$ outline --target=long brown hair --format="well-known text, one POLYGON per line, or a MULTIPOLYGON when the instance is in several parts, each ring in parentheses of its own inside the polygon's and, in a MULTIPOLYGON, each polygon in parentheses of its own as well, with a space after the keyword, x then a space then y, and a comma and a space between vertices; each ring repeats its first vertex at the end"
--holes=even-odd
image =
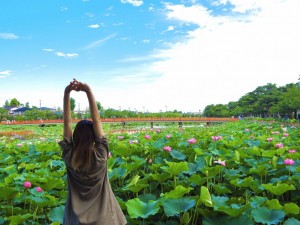
POLYGON ((95 136, 93 128, 93 124, 91 121, 87 120, 80 120, 75 127, 73 134, 74 147, 73 147, 70 164, 73 169, 78 171, 78 170, 86 172, 90 171, 93 163, 93 156, 94 146, 95 136))

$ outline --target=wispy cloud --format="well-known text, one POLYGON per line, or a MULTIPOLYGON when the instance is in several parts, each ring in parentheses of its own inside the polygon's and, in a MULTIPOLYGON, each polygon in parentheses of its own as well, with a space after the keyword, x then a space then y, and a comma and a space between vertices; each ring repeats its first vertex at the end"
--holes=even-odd
POLYGON ((11 75, 12 71, 8 70, 3 70, 5 71, 0 71, 0 78, 5 78, 11 75))
POLYGON ((100 25, 98 24, 92 24, 87 27, 89 28, 96 29, 100 27, 100 25))
POLYGON ((6 39, 10 40, 17 39, 20 37, 12 33, 0 33, 0 39, 6 39))
POLYGON ((126 4, 127 3, 132 5, 136 7, 140 6, 144 3, 143 2, 142 0, 121 0, 121 3, 126 4))
POLYGON ((54 50, 53 49, 45 48, 41 50, 48 52, 53 52, 54 50))
POLYGON ((87 50, 95 48, 101 45, 107 41, 111 39, 116 36, 116 34, 112 34, 104 38, 91 43, 83 48, 85 50, 87 50))
POLYGON ((60 57, 69 58, 78 58, 79 56, 79 54, 75 53, 67 53, 59 52, 55 52, 55 56, 56 55, 60 57))
POLYGON ((157 60, 157 57, 154 55, 149 55, 147 56, 131 57, 123 58, 125 59, 118 60, 118 62, 124 63, 139 62, 146 61, 150 61, 157 60))
POLYGON ((54 49, 48 48, 43 48, 45 49, 41 49, 46 52, 52 53, 57 56, 67 58, 78 58, 79 56, 79 54, 77 53, 66 53, 59 51, 55 51, 54 49))

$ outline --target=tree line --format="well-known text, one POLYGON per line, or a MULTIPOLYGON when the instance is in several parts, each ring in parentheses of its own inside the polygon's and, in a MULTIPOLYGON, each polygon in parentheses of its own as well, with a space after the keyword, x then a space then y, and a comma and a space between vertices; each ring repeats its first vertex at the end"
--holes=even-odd
POLYGON ((300 87, 299 83, 293 83, 278 87, 274 84, 269 83, 266 85, 257 87, 254 91, 248 93, 241 97, 238 101, 234 102, 230 102, 227 104, 222 104, 210 105, 206 106, 204 110, 203 115, 209 117, 227 117, 234 116, 257 117, 261 117, 265 118, 272 117, 277 118, 275 117, 281 118, 287 116, 292 119, 300 119, 300 87))
MULTIPOLYGON (((281 118, 287 116, 292 119, 300 119, 300 84, 299 83, 293 83, 278 87, 274 84, 269 83, 263 86, 259 86, 255 90, 244 95, 236 102, 230 102, 227 104, 215 104, 207 105, 200 116, 200 113, 182 112, 177 110, 164 112, 142 112, 135 110, 119 110, 110 108, 105 110, 99 101, 97 101, 97 107, 102 118, 147 117, 195 117, 199 116, 206 117, 258 117, 269 118, 267 117, 281 118)), ((62 111, 59 107, 55 110, 41 110, 37 107, 33 106, 22 115, 9 115, 5 108, 0 108, 0 120, 26 120, 49 119, 62 119, 62 111)), ((75 118, 90 118, 90 114, 88 110, 77 112, 75 112, 76 102, 74 98, 70 99, 72 115, 75 118)), ((22 106, 29 108, 29 103, 21 104, 15 97, 9 101, 5 101, 4 107, 11 106, 15 107, 22 106)))

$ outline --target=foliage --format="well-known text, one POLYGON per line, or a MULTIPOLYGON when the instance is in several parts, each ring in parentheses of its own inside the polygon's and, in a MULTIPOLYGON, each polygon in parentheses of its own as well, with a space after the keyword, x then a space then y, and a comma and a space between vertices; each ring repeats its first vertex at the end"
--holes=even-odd
POLYGON ((72 96, 70 99, 70 107, 72 112, 73 112, 76 106, 76 103, 74 102, 76 102, 74 98, 72 96))
POLYGON ((290 118, 296 118, 296 116, 300 117, 299 113, 300 107, 300 88, 299 84, 288 84, 283 87, 278 87, 274 84, 267 83, 269 84, 257 87, 254 91, 248 93, 243 96, 236 102, 229 102, 228 104, 224 104, 210 105, 206 106, 203 115, 209 117, 224 117, 244 115, 245 116, 268 117, 277 117, 289 114, 290 118))
MULTIPOLYGON (((243 224, 247 225, 262 224, 299 224, 300 190, 300 128, 292 126, 283 127, 278 123, 270 124, 266 122, 254 123, 241 121, 233 123, 220 124, 206 127, 200 126, 182 128, 172 127, 157 130, 145 129, 132 133, 109 133, 111 157, 108 161, 108 174, 113 190, 130 225, 158 223, 156 224, 212 225, 243 224), (164 146, 170 146, 172 151, 165 151, 164 146), (287 158, 290 164, 285 164, 287 158), (189 142, 193 138, 197 141, 189 142)), ((27 126, 0 126, 1 131, 20 131, 31 130, 34 135, 22 137, 18 136, 0 136, 0 224, 61 224, 67 191, 67 183, 65 167, 57 141, 61 138, 62 125, 49 127, 27 126), (24 181, 30 181, 32 186, 28 189, 23 186, 24 181), (41 187, 43 192, 36 191, 35 187, 41 187)))

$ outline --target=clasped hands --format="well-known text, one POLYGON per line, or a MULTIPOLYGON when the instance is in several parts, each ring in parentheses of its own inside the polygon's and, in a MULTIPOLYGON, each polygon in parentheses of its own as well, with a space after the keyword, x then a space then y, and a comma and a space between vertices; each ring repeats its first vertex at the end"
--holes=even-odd
POLYGON ((91 89, 90 88, 86 83, 83 83, 78 81, 74 78, 66 88, 65 91, 70 92, 73 90, 78 91, 76 92, 80 91, 87 92, 91 89))

